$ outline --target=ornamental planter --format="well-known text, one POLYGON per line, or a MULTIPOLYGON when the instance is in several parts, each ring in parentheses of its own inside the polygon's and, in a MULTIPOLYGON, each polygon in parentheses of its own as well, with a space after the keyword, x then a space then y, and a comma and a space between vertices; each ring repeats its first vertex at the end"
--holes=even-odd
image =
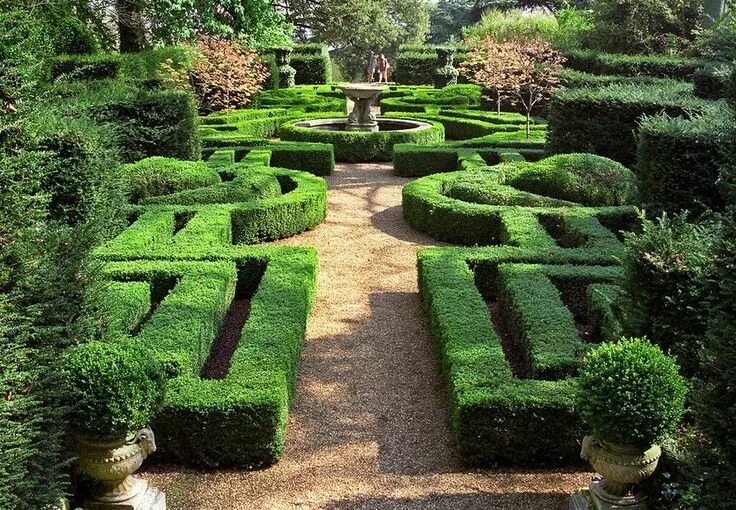
POLYGON ((645 450, 638 447, 625 445, 617 445, 601 441, 591 436, 586 436, 582 446, 581 457, 589 462, 597 472, 603 476, 602 480, 596 480, 591 483, 589 489, 591 498, 598 509, 612 509, 619 508, 642 509, 647 507, 645 498, 635 492, 636 485, 650 477, 656 470, 661 454, 660 446, 654 445, 645 450))
POLYGON ((434 71, 433 75, 435 88, 440 89, 450 85, 457 84, 457 81, 459 72, 453 65, 453 57, 455 50, 450 48, 439 48, 436 50, 437 56, 437 67, 434 71))
POLYGON ((166 509, 165 496, 160 490, 149 486, 147 481, 131 476, 142 464, 145 458, 156 450, 153 432, 147 427, 118 440, 103 442, 77 436, 75 441, 81 469, 95 482, 91 497, 84 505, 85 509, 94 510, 122 509, 131 510, 162 510, 166 509))
POLYGON ((278 88, 291 88, 295 87, 295 82, 296 70, 290 66, 290 62, 292 50, 291 48, 280 48, 276 50, 276 61, 278 68, 278 88))

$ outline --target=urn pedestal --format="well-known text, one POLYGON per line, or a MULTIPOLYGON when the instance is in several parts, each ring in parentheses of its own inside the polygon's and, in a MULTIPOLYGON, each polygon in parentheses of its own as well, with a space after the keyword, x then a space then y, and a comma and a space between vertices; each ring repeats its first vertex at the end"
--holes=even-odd
POLYGON ((589 462, 596 471, 601 474, 602 478, 592 480, 588 488, 584 489, 573 495, 570 508, 574 510, 588 509, 593 510, 614 510, 618 509, 637 510, 646 510, 648 506, 646 498, 636 491, 636 485, 651 476, 656 470, 661 454, 661 448, 655 445, 645 450, 641 448, 624 445, 616 445, 600 441, 591 436, 586 436, 583 442, 581 457, 589 462))
POLYGON ((156 450, 153 432, 147 427, 137 432, 115 441, 100 442, 81 437, 76 437, 76 448, 81 469, 94 481, 90 497, 84 504, 85 510, 166 510, 165 495, 159 490, 150 486, 147 481, 132 476, 148 455, 156 450))

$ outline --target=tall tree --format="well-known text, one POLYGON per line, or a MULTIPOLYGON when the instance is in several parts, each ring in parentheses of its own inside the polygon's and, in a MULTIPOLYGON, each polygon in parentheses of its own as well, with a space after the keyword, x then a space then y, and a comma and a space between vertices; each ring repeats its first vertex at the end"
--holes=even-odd
POLYGON ((424 42, 429 28, 429 19, 431 7, 429 0, 279 0, 277 7, 297 29, 298 36, 303 40, 315 40, 325 43, 333 49, 333 56, 348 79, 357 78, 365 72, 367 54, 372 50, 393 56, 400 44, 420 44, 424 42))
POLYGON ((431 14, 430 21, 430 33, 428 38, 428 42, 435 44, 445 43, 452 40, 460 40, 462 33, 462 28, 468 25, 472 24, 471 12, 473 8, 473 0, 439 0, 438 4, 431 14))

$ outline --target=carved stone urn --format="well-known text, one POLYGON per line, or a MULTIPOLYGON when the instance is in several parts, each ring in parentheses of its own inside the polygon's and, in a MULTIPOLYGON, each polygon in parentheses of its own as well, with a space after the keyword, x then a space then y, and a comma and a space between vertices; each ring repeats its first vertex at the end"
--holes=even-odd
POLYGON ((653 475, 657 467, 662 452, 659 446, 655 445, 645 450, 636 446, 616 445, 598 440, 592 436, 585 436, 582 446, 581 457, 589 462, 592 466, 603 478, 592 482, 589 489, 591 497, 599 509, 629 508, 634 509, 646 508, 646 502, 644 497, 636 493, 635 486, 653 475))
POLYGON ((81 468, 94 482, 90 500, 84 505, 87 510, 110 510, 114 509, 139 510, 162 510, 166 508, 165 495, 157 489, 149 486, 147 481, 132 476, 140 467, 147 456, 156 450, 154 435, 150 428, 146 427, 137 432, 115 441, 100 442, 77 436, 75 442, 81 468))

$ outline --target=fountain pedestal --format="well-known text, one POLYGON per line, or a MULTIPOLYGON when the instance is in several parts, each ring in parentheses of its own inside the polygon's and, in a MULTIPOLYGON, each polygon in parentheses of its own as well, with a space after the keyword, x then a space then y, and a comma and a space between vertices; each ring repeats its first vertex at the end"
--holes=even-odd
POLYGON ((371 106, 375 99, 388 87, 366 83, 364 84, 348 84, 339 86, 348 99, 354 101, 354 107, 348 118, 345 129, 349 131, 354 131, 375 132, 379 130, 379 126, 376 117, 371 111, 371 106))

